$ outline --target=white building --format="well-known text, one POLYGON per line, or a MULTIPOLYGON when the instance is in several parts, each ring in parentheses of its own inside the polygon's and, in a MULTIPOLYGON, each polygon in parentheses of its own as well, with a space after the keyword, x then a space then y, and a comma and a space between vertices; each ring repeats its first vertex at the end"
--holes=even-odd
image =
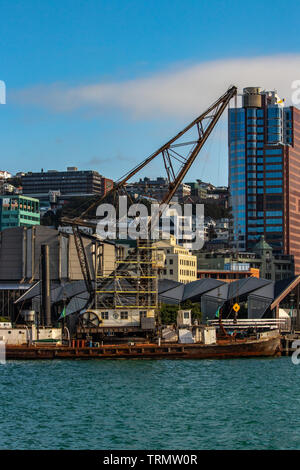
POLYGON ((0 169, 0 179, 8 179, 12 177, 12 174, 6 171, 1 171, 0 169))

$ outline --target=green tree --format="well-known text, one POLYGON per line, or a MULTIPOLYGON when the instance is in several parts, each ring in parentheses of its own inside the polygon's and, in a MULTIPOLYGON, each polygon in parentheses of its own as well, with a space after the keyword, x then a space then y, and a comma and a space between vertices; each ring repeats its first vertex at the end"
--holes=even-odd
POLYGON ((202 318, 202 313, 201 311, 199 302, 193 302, 189 300, 188 299, 185 303, 181 304, 181 309, 184 309, 191 310, 192 318, 192 320, 198 320, 198 322, 201 322, 202 318))
POLYGON ((161 322, 163 325, 172 324, 176 323, 177 319, 178 310, 184 309, 191 310, 192 320, 196 320, 201 323, 202 317, 202 313, 200 309, 200 304, 196 302, 194 303, 189 300, 179 305, 162 304, 160 311, 161 322))
POLYGON ((164 325, 176 323, 177 319, 178 309, 179 311, 179 306, 177 305, 162 304, 160 311, 161 323, 164 325))

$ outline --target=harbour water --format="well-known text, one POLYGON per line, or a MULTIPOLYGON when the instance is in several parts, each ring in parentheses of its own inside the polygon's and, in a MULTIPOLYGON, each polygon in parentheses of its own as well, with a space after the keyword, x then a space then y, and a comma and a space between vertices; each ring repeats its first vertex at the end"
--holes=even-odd
POLYGON ((264 359, 200 360, 117 360, 69 361, 65 360, 49 361, 10 361, 5 365, 0 365, 0 449, 229 449, 300 449, 300 366, 293 365, 290 357, 264 359))

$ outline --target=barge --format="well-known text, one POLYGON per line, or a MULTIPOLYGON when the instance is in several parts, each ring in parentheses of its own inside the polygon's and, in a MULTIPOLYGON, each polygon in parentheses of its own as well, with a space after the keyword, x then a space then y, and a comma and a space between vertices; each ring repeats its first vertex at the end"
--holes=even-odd
POLYGON ((281 355, 281 343, 280 336, 278 331, 270 331, 252 338, 240 339, 231 338, 219 339, 215 344, 187 343, 183 344, 177 343, 167 343, 157 344, 153 343, 102 345, 97 347, 88 347, 78 342, 77 346, 49 345, 44 344, 28 345, 6 345, 6 359, 20 360, 65 359, 139 359, 215 359, 257 357, 268 357, 281 355))

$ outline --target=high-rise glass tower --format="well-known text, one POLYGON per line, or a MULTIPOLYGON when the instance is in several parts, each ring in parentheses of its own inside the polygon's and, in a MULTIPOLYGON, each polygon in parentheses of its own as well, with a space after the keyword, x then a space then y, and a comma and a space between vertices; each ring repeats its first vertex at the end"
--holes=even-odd
POLYGON ((300 111, 294 107, 286 107, 275 91, 263 91, 258 87, 250 87, 243 89, 242 106, 229 109, 229 186, 233 220, 231 228, 231 245, 241 251, 250 250, 262 235, 273 248, 275 254, 294 254, 296 272, 300 274, 300 111))

